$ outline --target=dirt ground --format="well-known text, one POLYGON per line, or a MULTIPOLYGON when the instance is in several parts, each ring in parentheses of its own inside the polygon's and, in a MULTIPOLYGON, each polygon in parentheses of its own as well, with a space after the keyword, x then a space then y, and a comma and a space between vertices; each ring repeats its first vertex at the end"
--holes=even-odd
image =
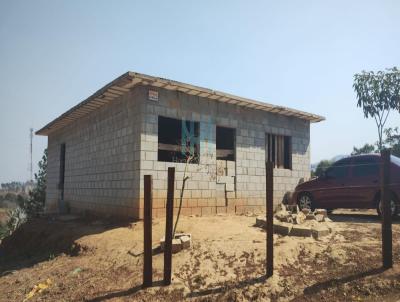
POLYGON ((61 221, 55 218, 39 219, 26 224, 11 237, 4 240, 0 247, 0 301, 22 301, 35 285, 51 280, 50 286, 42 292, 34 295, 29 301, 179 301, 183 300, 204 301, 400 301, 400 225, 398 220, 393 223, 394 268, 386 271, 381 270, 380 221, 373 211, 358 212, 342 211, 329 216, 334 222, 336 232, 320 241, 308 238, 274 236, 275 271, 274 276, 268 280, 264 279, 265 267, 266 234, 262 229, 255 227, 255 216, 182 217, 177 231, 191 232, 193 239, 193 248, 173 255, 173 278, 171 287, 163 287, 161 283, 163 272, 163 254, 157 250, 158 241, 163 235, 166 220, 156 219, 153 224, 154 255, 153 260, 155 287, 141 290, 143 235, 142 222, 115 223, 96 220, 85 220, 61 221))

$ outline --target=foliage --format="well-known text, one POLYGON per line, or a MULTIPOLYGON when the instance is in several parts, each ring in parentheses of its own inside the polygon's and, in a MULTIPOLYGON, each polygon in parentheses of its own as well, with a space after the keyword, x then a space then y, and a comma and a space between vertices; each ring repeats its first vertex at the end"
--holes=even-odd
POLYGON ((352 151, 351 155, 357 155, 366 154, 375 153, 376 151, 375 146, 371 144, 366 143, 365 145, 359 148, 353 147, 353 153, 352 151))
POLYGON ((0 241, 4 238, 9 235, 9 231, 6 225, 4 225, 0 223, 0 241))
POLYGON ((24 188, 25 184, 21 182, 16 181, 12 181, 12 182, 5 183, 1 183, 1 189, 7 191, 14 191, 22 190, 24 188))
POLYGON ((25 223, 27 219, 27 215, 25 211, 20 207, 16 207, 15 209, 8 210, 7 213, 7 217, 8 217, 7 221, 4 225, 0 225, 0 240, 5 237, 10 235, 24 223, 25 223))
POLYGON ((396 128, 389 128, 384 130, 386 137, 386 138, 384 142, 387 147, 391 149, 393 155, 400 157, 400 131, 398 127, 394 127, 396 128))
POLYGON ((29 196, 27 200, 22 201, 19 205, 22 209, 23 208, 29 217, 34 216, 43 211, 45 203, 46 190, 47 184, 46 178, 47 172, 47 149, 45 149, 41 161, 38 162, 39 169, 38 173, 35 173, 35 185, 32 191, 29 192, 29 196))
POLYGON ((316 168, 315 172, 313 172, 312 176, 317 177, 318 177, 322 176, 325 171, 331 166, 333 162, 330 160, 321 160, 318 164, 316 168))
MULTIPOLYGON (((400 157, 400 129, 397 127, 393 128, 388 128, 384 130, 384 135, 385 137, 382 144, 383 147, 391 149, 393 155, 400 157)), ((359 148, 353 147, 353 151, 350 155, 357 155, 361 154, 378 153, 379 149, 374 147, 378 145, 378 141, 375 145, 369 144, 367 143, 363 146, 359 148)))
POLYGON ((0 195, 0 208, 14 208, 18 206, 20 204, 26 199, 26 195, 24 194, 8 193, 4 195, 0 195))
POLYGON ((369 72, 364 71, 359 74, 355 74, 353 87, 357 95, 357 106, 362 108, 364 113, 365 118, 374 117, 378 130, 378 150, 382 150, 383 144, 383 130, 389 114, 391 110, 396 110, 400 111, 400 71, 395 67, 384 71, 379 71, 375 73, 371 71, 369 72))
POLYGON ((47 163, 47 149, 46 149, 42 158, 38 165, 39 165, 39 170, 37 174, 35 174, 35 185, 32 191, 29 192, 29 197, 27 198, 21 195, 12 194, 8 197, 15 199, 18 205, 16 208, 12 209, 7 212, 8 219, 6 224, 0 227, 0 239, 10 235, 31 217, 38 215, 44 209, 45 201, 46 185, 47 163))

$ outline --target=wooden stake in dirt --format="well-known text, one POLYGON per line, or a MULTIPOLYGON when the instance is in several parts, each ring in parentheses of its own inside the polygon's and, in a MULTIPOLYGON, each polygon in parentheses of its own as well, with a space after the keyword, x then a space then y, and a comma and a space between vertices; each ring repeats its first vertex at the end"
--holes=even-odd
POLYGON ((144 254, 143 277, 143 287, 148 287, 152 286, 152 175, 145 175, 144 178, 144 227, 143 225, 144 233, 144 254))
POLYGON ((382 220, 382 254, 383 268, 387 269, 393 267, 392 248, 392 225, 391 208, 391 204, 390 191, 388 187, 390 182, 390 150, 385 149, 381 151, 382 166, 381 173, 381 198, 382 206, 381 210, 382 220))
POLYGON ((266 165, 266 238, 266 273, 267 279, 273 275, 273 162, 267 162, 266 165))
POLYGON ((164 260, 164 285, 171 285, 172 260, 172 250, 173 216, 174 192, 175 172, 175 168, 169 166, 168 171, 168 181, 166 211, 166 222, 165 237, 164 260))

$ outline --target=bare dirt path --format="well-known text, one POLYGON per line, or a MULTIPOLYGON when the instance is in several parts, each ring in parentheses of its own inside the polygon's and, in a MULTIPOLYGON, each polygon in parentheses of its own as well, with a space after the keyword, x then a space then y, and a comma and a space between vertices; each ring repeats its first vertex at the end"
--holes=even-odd
MULTIPOLYGON (((162 277, 163 255, 156 250, 153 260, 155 287, 144 290, 140 288, 142 280, 142 239, 143 231, 142 222, 118 224, 108 222, 81 220, 74 221, 38 220, 26 225, 0 246, 0 301, 22 301, 35 285, 50 278, 51 286, 28 301, 178 301, 182 300, 205 301, 393 301, 400 298, 400 221, 395 221, 393 228, 395 268, 387 271, 380 270, 380 221, 373 212, 358 212, 346 211, 331 215, 336 229, 335 233, 320 240, 308 238, 274 236, 276 274, 271 279, 265 280, 264 269, 266 244, 264 231, 254 226, 256 217, 243 216, 183 217, 177 230, 191 233, 193 237, 193 248, 173 255, 173 286, 162 288, 160 281, 162 277)), ((153 225, 154 248, 163 235, 165 224, 164 219, 155 219, 153 225)))

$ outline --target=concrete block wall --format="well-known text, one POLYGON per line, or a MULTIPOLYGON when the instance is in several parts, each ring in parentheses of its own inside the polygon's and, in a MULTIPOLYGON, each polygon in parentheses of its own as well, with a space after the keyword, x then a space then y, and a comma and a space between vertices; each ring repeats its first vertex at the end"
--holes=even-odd
POLYGON ((275 204, 280 203, 287 191, 292 191, 301 178, 307 179, 310 175, 309 122, 296 118, 283 116, 266 112, 239 107, 234 105, 222 104, 215 101, 185 94, 186 93, 144 86, 135 88, 143 99, 140 175, 140 208, 143 208, 143 176, 147 174, 153 175, 154 216, 165 216, 165 203, 167 191, 167 167, 176 167, 175 204, 177 205, 185 167, 184 163, 157 162, 158 140, 158 116, 195 121, 200 123, 200 164, 189 164, 187 175, 189 176, 184 193, 183 210, 183 215, 205 215, 230 212, 240 213, 249 211, 256 212, 265 210, 265 135, 268 133, 292 136, 292 169, 274 169, 274 200, 275 204), (217 125, 236 129, 236 157, 234 183, 227 179, 217 176, 217 165, 215 143, 216 130, 217 125), (149 89, 158 91, 160 99, 156 102, 147 99, 149 89))
POLYGON ((292 191, 301 178, 308 178, 310 173, 309 144, 309 122, 295 118, 225 104, 180 92, 139 85, 121 98, 95 111, 67 126, 50 134, 48 144, 48 184, 46 208, 49 212, 57 211, 60 192, 58 188, 61 143, 66 143, 65 192, 64 199, 73 212, 89 211, 109 215, 117 215, 143 218, 143 176, 147 174, 153 175, 153 213, 155 217, 165 215, 165 205, 167 193, 167 167, 176 167, 175 206, 178 206, 184 173, 189 177, 184 194, 182 215, 208 215, 231 212, 241 213, 249 211, 257 212, 265 210, 265 137, 266 133, 292 136, 292 170, 274 169, 274 191, 275 203, 280 202, 287 191, 292 191), (200 123, 200 164, 195 164, 161 162, 157 160, 158 148, 158 116, 196 121, 200 123), (236 162, 226 162, 226 175, 218 175, 216 155, 216 126, 230 127, 236 129, 236 162), (148 100, 148 89, 159 91, 159 98, 157 102, 148 100))
POLYGON ((48 185, 46 199, 46 209, 49 213, 58 211, 58 203, 60 192, 58 187, 60 166, 60 147, 62 143, 66 143, 65 165, 64 200, 73 213, 86 211, 108 215, 120 215, 134 217, 139 217, 139 179, 140 157, 140 129, 141 121, 140 108, 141 104, 135 94, 134 90, 119 99, 83 117, 71 124, 50 134, 48 138, 48 174, 47 179, 48 185))

